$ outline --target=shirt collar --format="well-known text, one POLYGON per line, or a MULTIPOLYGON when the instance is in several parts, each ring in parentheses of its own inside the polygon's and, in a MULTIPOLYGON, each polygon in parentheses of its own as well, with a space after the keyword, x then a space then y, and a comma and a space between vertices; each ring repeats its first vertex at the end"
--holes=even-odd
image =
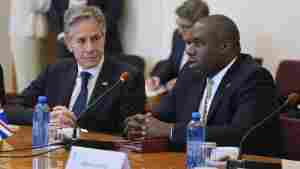
POLYGON ((215 75, 210 79, 212 80, 215 85, 215 83, 219 84, 222 80, 225 75, 230 68, 235 62, 236 60, 236 56, 230 63, 215 75))
POLYGON ((92 78, 96 77, 101 70, 103 66, 104 60, 104 56, 103 56, 99 63, 99 64, 94 67, 86 69, 82 68, 79 64, 77 64, 78 70, 77 77, 80 77, 80 73, 83 71, 88 72, 91 74, 91 78, 92 78))

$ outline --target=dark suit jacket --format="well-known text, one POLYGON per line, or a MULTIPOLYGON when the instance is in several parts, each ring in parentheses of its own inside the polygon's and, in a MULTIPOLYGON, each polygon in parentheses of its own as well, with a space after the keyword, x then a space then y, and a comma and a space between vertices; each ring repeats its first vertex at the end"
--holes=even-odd
MULTIPOLYGON (((123 4, 123 0, 88 0, 88 5, 91 5, 99 7, 103 12, 106 18, 107 26, 106 41, 105 48, 106 52, 111 53, 118 53, 122 52, 122 48, 118 30, 118 22, 121 16, 122 12, 123 4)), ((52 0, 52 2, 49 10, 47 14, 48 16, 49 25, 50 31, 57 33, 63 32, 63 19, 65 11, 68 9, 69 4, 69 0, 52 0)))
POLYGON ((3 70, 1 64, 0 66, 0 105, 3 105, 5 101, 5 92, 4 81, 3 70))
MULTIPOLYGON (((118 132, 122 130, 124 118, 134 113, 143 112, 144 108, 145 95, 144 86, 144 79, 143 74, 136 71, 128 65, 116 63, 108 58, 110 57, 106 55, 104 64, 96 82, 89 104, 91 103, 118 80, 122 72, 129 72, 129 80, 124 83, 121 87, 114 88, 112 92, 108 94, 90 111, 85 113, 81 118, 79 123, 81 127, 91 130, 101 131, 118 132), (108 85, 102 83, 107 81, 108 85)), ((24 90, 22 94, 25 99, 25 105, 32 106, 35 104, 35 99, 40 95, 44 95, 48 97, 48 102, 51 107, 58 105, 63 105, 68 107, 70 98, 71 97, 77 73, 77 64, 72 60, 67 60, 57 64, 51 65, 35 80, 31 83, 29 87, 24 90)))
MULTIPOLYGON (((260 66, 248 55, 241 54, 225 75, 212 101, 208 116, 206 137, 207 141, 211 141, 215 142, 220 146, 239 146, 242 137, 250 127, 254 125, 268 115, 278 104, 277 100, 278 96, 276 88, 271 74, 265 69, 260 66)), ((198 110, 201 98, 205 87, 206 77, 192 75, 191 69, 186 70, 179 77, 176 85, 173 91, 169 95, 162 99, 161 105, 155 111, 160 113, 166 117, 161 119, 176 122, 174 132, 173 142, 180 145, 184 144, 186 139, 186 128, 187 124, 191 119, 191 113, 198 110)), ((278 156, 281 150, 281 141, 278 116, 276 115, 274 118, 268 121, 261 127, 254 131, 244 143, 243 153, 265 155, 271 155, 278 156)))
POLYGON ((156 65, 151 73, 151 76, 157 76, 161 79, 161 83, 164 84, 170 80, 177 77, 180 70, 179 71, 181 61, 184 53, 185 47, 185 43, 182 37, 178 31, 179 30, 175 30, 173 34, 172 43, 172 48, 171 53, 168 59, 166 60, 161 61, 156 65))

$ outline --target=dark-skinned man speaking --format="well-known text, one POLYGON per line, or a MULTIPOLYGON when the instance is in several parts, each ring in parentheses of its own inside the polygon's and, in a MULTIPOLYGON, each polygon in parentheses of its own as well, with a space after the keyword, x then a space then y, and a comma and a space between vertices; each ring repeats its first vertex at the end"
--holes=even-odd
MULTIPOLYGON (((186 127, 191 118, 191 113, 195 111, 203 112, 207 112, 206 141, 215 142, 220 146, 239 146, 241 139, 249 129, 264 118, 278 106, 277 99, 277 91, 271 74, 264 68, 258 65, 251 56, 245 54, 241 54, 240 39, 239 31, 235 23, 228 17, 221 15, 213 15, 199 20, 192 28, 192 34, 191 47, 187 53, 190 55, 189 66, 179 77, 176 85, 174 89, 170 94, 163 98, 160 104, 153 112, 158 113, 158 117, 154 117, 150 114, 140 114, 132 116, 126 119, 127 126, 126 131, 129 137, 142 137, 146 136, 151 137, 162 136, 169 137, 171 144, 183 148, 186 140, 186 127)), ((274 116, 274 118, 268 121, 249 136, 244 142, 243 153, 252 154, 277 156, 280 154, 281 146, 278 117, 274 116)))

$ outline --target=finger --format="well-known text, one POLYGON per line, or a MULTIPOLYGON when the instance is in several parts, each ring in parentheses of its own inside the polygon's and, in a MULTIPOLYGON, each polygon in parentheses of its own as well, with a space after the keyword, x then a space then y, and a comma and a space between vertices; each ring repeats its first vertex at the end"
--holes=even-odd
POLYGON ((136 115, 133 115, 128 117, 124 120, 124 124, 127 124, 129 121, 134 120, 134 116, 136 115))
POLYGON ((54 114, 53 117, 55 117, 51 119, 51 122, 58 123, 59 126, 62 127, 67 127, 65 126, 69 127, 74 125, 76 121, 76 117, 74 116, 72 112, 66 111, 58 110, 53 113, 54 114))
POLYGON ((152 113, 151 112, 147 112, 145 116, 145 121, 144 119, 145 123, 149 123, 151 119, 152 117, 153 119, 152 113))
POLYGON ((130 130, 130 128, 138 130, 141 130, 146 129, 145 126, 145 124, 138 123, 137 121, 129 121, 127 124, 127 126, 130 130))
POLYGON ((133 139, 140 139, 145 137, 146 136, 146 132, 145 131, 135 130, 129 130, 127 136, 128 138, 132 140, 133 139))
POLYGON ((69 111, 63 113, 65 117, 68 117, 66 118, 70 119, 75 122, 77 119, 74 113, 69 111))
POLYGON ((64 111, 57 109, 55 111, 54 109, 51 113, 50 111, 50 121, 56 121, 60 119, 60 115, 61 117, 64 111))
POLYGON ((57 111, 53 111, 51 112, 50 113, 50 119, 57 119, 59 116, 61 112, 57 111))
POLYGON ((65 118, 62 124, 64 125, 62 127, 66 128, 70 127, 74 127, 75 125, 74 121, 71 119, 69 119, 65 118))
POLYGON ((53 106, 53 111, 68 111, 68 108, 64 106, 55 106, 54 108, 53 106))
POLYGON ((144 123, 146 118, 147 118, 147 116, 143 114, 136 114, 138 115, 134 116, 134 120, 135 120, 140 123, 144 123))
POLYGON ((135 121, 141 123, 143 123, 145 118, 144 115, 140 114, 136 114, 136 115, 131 116, 125 119, 124 122, 126 124, 130 122, 131 121, 135 121))

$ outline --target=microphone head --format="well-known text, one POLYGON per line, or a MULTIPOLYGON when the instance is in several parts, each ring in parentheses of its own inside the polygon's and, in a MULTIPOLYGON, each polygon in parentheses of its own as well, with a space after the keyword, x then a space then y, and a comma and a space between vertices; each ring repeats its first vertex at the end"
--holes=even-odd
POLYGON ((129 78, 129 73, 127 72, 123 72, 120 76, 120 80, 123 82, 127 81, 129 78))
POLYGON ((289 106, 295 106, 299 103, 300 99, 300 95, 296 93, 292 93, 288 95, 287 102, 289 106))

